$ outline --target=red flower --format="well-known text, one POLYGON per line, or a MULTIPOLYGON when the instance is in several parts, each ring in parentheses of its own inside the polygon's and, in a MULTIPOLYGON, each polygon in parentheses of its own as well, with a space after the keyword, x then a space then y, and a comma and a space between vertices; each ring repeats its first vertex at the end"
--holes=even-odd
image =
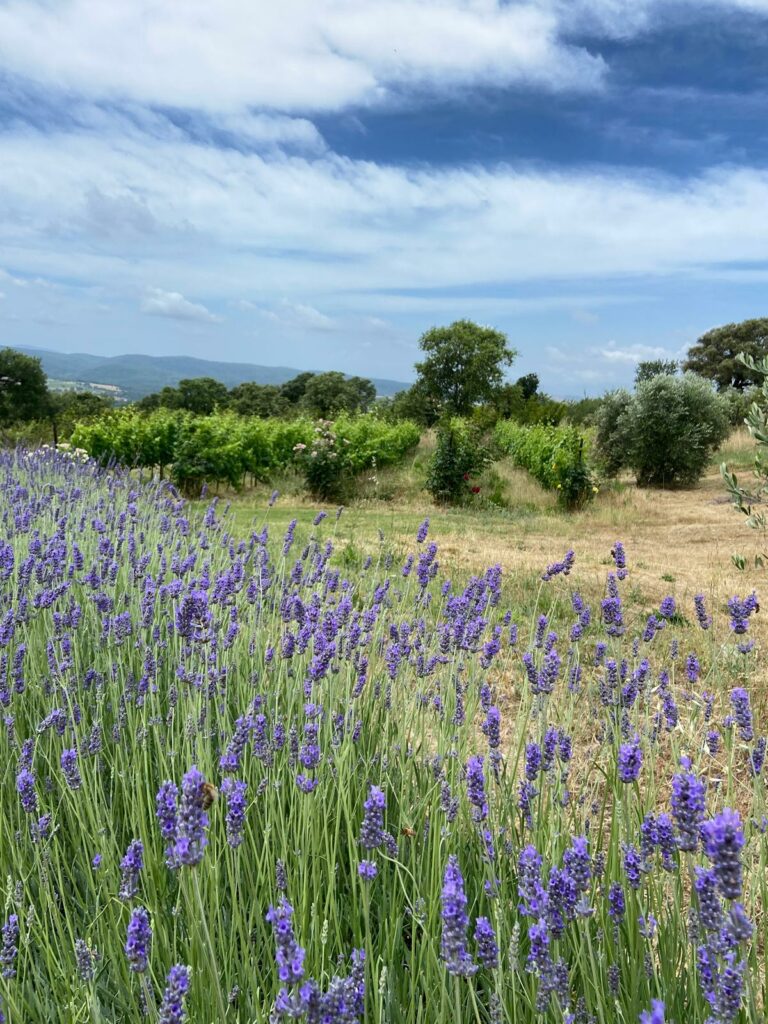
POLYGON ((469 475, 470 474, 466 473, 463 475, 463 479, 464 481, 468 481, 469 479, 469 475))
POLYGON ((474 486, 470 489, 473 494, 477 494, 480 493, 480 489, 481 490, 479 486, 474 486))

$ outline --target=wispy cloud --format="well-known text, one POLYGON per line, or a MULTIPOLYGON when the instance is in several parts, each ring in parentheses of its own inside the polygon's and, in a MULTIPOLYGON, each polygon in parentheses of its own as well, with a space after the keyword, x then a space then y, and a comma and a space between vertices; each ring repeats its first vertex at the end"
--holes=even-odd
POLYGON ((465 85, 529 82, 550 88, 595 88, 605 72, 600 58, 559 39, 557 14, 545 2, 510 5, 496 0, 384 0, 376 4, 351 4, 346 0, 284 0, 280 5, 260 4, 256 10, 249 0, 188 0, 183 4, 144 5, 130 0, 75 0, 56 6, 30 0, 11 0, 0 7, 0 60, 7 70, 44 84, 95 98, 123 99, 211 111, 242 110, 248 106, 287 112, 299 110, 335 110, 355 104, 378 102, 400 88, 441 88, 465 85))
POLYGON ((653 346, 638 344, 627 346, 621 346, 611 341, 607 346, 597 349, 596 353, 599 357, 612 363, 636 364, 642 361, 649 360, 664 359, 669 360, 676 358, 676 354, 668 351, 663 346, 653 346))
POLYGON ((219 323, 221 318, 211 313, 204 305, 187 300, 181 293, 165 291, 157 288, 151 288, 142 300, 140 306, 141 312, 148 315, 165 317, 181 320, 188 320, 209 323, 219 323))

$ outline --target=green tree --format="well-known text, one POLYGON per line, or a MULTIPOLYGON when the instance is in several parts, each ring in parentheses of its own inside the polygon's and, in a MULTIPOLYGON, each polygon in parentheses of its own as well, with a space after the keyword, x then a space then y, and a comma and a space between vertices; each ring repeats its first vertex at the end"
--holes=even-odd
POLYGON ((289 410, 290 404, 279 386, 273 385, 264 385, 253 382, 246 382, 236 386, 230 390, 228 402, 230 407, 240 415, 255 416, 263 418, 274 418, 282 416, 289 410))
POLYGON ((754 362, 768 356, 768 316, 725 325, 706 332, 689 350, 683 368, 715 382, 719 390, 731 387, 741 390, 761 383, 758 373, 747 364, 740 361, 738 357, 742 353, 754 362))
POLYGON ((297 406, 301 401, 305 393, 308 384, 316 375, 311 372, 302 372, 281 385, 281 393, 290 405, 297 406))
POLYGON ((633 396, 621 391, 606 396, 597 415, 596 449, 606 471, 612 475, 624 468, 632 469, 640 487, 675 487, 694 483, 701 477, 712 455, 729 433, 728 406, 724 399, 714 391, 710 382, 692 373, 679 376, 661 374, 639 383, 633 396))
POLYGON ((10 348, 5 348, 0 353, 0 425, 4 426, 36 419, 40 420, 48 418, 50 397, 47 386, 47 380, 39 358, 29 356, 10 348))
POLYGON ((180 407, 191 412, 203 415, 209 415, 218 407, 225 408, 228 400, 228 390, 224 384, 210 377, 200 377, 191 379, 184 379, 180 381, 177 388, 180 398, 180 407))
POLYGON ((427 391, 423 381, 419 380, 408 389, 397 392, 392 398, 381 403, 383 413, 389 420, 410 420, 422 426, 432 427, 438 420, 440 413, 440 405, 427 391))
POLYGON ((530 373, 520 377, 515 383, 515 386, 519 387, 524 400, 527 401, 537 395, 540 382, 537 373, 530 373))
POLYGON ((512 364, 516 355, 516 351, 509 347, 507 337, 499 331, 478 325, 468 320, 460 320, 446 327, 433 327, 422 335, 419 344, 426 357, 416 365, 420 383, 426 395, 441 407, 442 411, 451 415, 467 415, 477 403, 492 401, 504 378, 504 368, 512 364))
POLYGON ((88 422, 99 418, 113 408, 113 403, 110 399, 88 391, 82 392, 68 390, 49 393, 48 406, 48 415, 51 422, 54 444, 69 438, 76 424, 80 422, 88 422))
POLYGON ((342 412, 351 412, 365 411, 375 399, 375 388, 371 381, 358 377, 348 378, 338 370, 313 375, 307 382, 300 403, 301 407, 315 417, 328 418, 342 412))
POLYGON ((656 376, 665 374, 670 375, 676 374, 678 370, 678 362, 674 360, 664 360, 659 359, 653 360, 640 361, 637 365, 635 373, 635 385, 650 379, 656 376))

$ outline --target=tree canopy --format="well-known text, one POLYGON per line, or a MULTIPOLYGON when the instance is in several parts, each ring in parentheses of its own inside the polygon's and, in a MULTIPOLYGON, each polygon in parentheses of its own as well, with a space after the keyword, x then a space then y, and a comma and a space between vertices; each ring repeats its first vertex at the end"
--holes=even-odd
POLYGON ((505 334, 489 327, 484 327, 468 320, 459 320, 446 327, 433 327, 422 335, 419 344, 426 357, 415 365, 424 395, 439 404, 445 413, 453 415, 467 415, 477 403, 491 401, 503 382, 505 367, 511 365, 517 353, 509 345, 505 334))
POLYGON ((702 335, 689 350, 683 368, 715 382, 719 390, 731 387, 741 390, 760 383, 753 371, 739 361, 738 357, 741 352, 757 361, 768 355, 768 316, 730 324, 714 328, 702 335))
POLYGON ((664 375, 674 375, 677 373, 679 366, 678 362, 674 360, 667 360, 658 359, 652 360, 640 361, 637 365, 635 373, 635 384, 650 380, 657 376, 664 375))
POLYGON ((29 356, 10 348, 5 348, 0 353, 0 425, 7 426, 15 423, 37 419, 45 419, 49 414, 49 395, 46 376, 39 358, 29 356))

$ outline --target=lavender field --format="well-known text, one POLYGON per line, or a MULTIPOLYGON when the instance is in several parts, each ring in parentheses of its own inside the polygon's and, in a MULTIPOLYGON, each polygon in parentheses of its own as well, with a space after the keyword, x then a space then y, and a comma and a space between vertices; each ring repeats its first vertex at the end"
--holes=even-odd
POLYGON ((641 615, 625 599, 632 582, 632 551, 612 548, 602 601, 580 597, 578 549, 531 580, 529 600, 511 608, 505 572, 492 564, 482 576, 454 579, 427 521, 404 559, 382 537, 373 556, 354 562, 335 549, 336 512, 319 513, 310 531, 284 521, 278 501, 239 533, 223 504, 187 505, 169 484, 141 484, 129 473, 50 451, 2 456, 0 575, 2 822, 0 878, 4 879, 0 990, 3 1018, 11 1022, 268 1022, 560 1022, 717 1024, 765 1019, 766 867, 765 740, 753 715, 749 686, 760 679, 750 633, 758 599, 747 593, 718 608, 702 597, 684 604, 660 590, 655 608, 641 615))

